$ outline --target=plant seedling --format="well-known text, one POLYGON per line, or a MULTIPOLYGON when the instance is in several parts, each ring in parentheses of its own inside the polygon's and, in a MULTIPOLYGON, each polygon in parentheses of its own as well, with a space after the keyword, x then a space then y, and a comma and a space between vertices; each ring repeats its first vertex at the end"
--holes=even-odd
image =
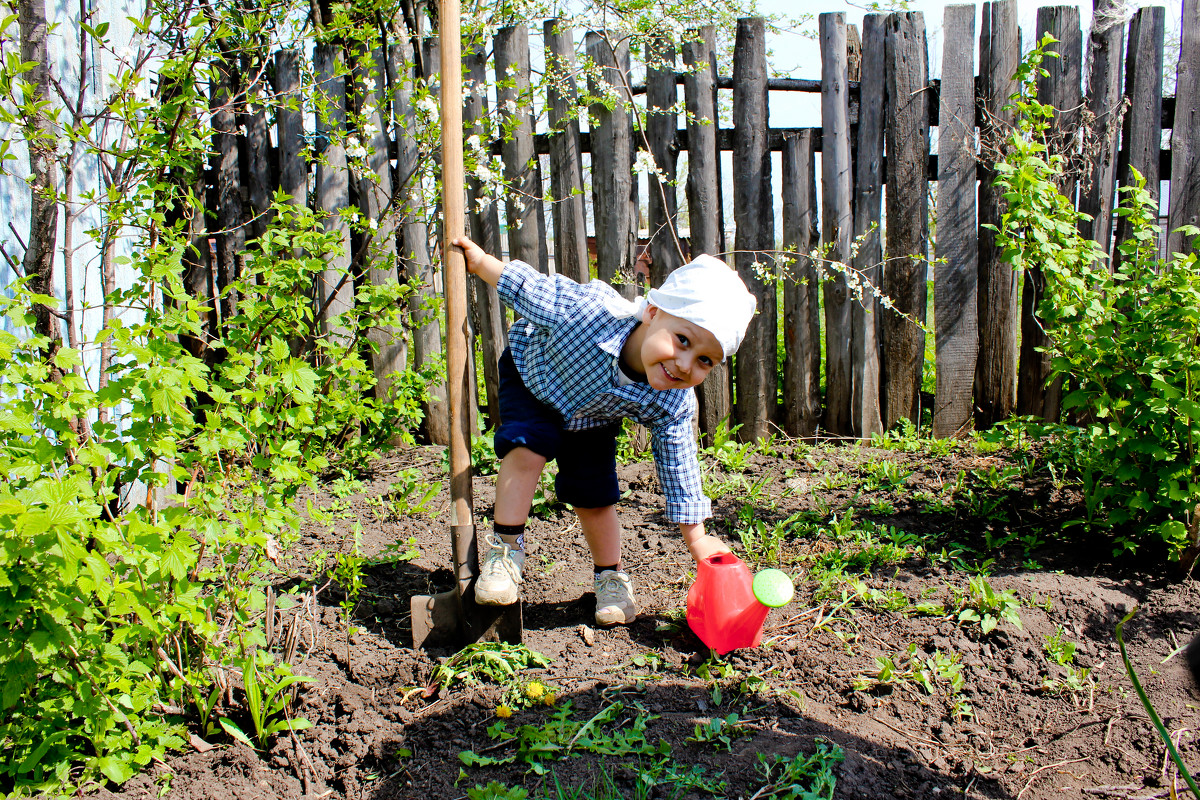
POLYGON ((710 744, 719 749, 723 749, 728 752, 732 750, 733 739, 749 735, 748 731, 739 724, 739 714, 731 713, 724 717, 715 717, 704 723, 696 723, 693 736, 686 740, 690 742, 710 744))
POLYGON ((1001 621, 1005 621, 1020 629, 1024 629, 1019 615, 1020 603, 1015 593, 1009 590, 997 592, 982 575, 970 579, 967 593, 958 598, 959 611, 957 618, 960 623, 978 623, 984 636, 991 633, 1001 621))

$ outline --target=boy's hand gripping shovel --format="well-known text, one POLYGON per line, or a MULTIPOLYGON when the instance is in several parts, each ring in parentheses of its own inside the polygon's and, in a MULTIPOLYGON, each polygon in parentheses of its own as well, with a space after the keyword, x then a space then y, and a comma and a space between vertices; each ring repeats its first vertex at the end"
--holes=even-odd
POLYGON ((447 317, 447 378, 450 415, 450 492, 452 504, 451 528, 455 581, 453 589, 433 595, 419 595, 411 597, 411 617, 414 649, 430 644, 457 646, 480 640, 520 643, 522 636, 522 602, 502 607, 481 606, 474 602, 474 584, 479 572, 472 504, 470 449, 469 372, 467 368, 468 338, 467 332, 466 267, 462 251, 449 244, 455 238, 465 234, 464 184, 462 132, 460 0, 440 0, 441 92, 443 207, 442 245, 447 317))

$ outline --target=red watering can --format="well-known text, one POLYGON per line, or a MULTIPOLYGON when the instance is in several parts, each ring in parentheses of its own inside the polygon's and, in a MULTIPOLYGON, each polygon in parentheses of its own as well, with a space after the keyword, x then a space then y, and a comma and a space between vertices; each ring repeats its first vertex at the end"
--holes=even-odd
POLYGON ((687 618, 689 626, 705 644, 721 655, 737 648, 757 646, 761 640, 763 623, 770 608, 786 605, 793 597, 794 589, 791 579, 779 569, 765 569, 752 577, 748 567, 732 553, 718 553, 699 562, 696 580, 689 591, 687 599, 687 618))

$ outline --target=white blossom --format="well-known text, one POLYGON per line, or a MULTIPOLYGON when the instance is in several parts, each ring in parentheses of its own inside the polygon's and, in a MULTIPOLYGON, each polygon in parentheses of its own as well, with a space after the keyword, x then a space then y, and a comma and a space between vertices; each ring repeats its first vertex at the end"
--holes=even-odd
POLYGON ((368 154, 366 149, 362 143, 355 137, 349 137, 345 149, 346 155, 349 159, 361 161, 366 159, 368 154))
POLYGON ((415 104, 418 110, 428 117, 434 117, 439 114, 439 110, 437 102, 431 95, 427 95, 418 99, 415 104))
POLYGON ((659 170, 652 154, 646 150, 639 150, 632 170, 639 175, 653 175, 660 180, 665 180, 665 176, 659 170))

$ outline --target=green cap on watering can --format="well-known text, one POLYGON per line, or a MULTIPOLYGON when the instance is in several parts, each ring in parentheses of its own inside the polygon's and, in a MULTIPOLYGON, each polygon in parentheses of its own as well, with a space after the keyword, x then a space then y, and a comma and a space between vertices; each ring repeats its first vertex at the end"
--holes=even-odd
POLYGON ((777 569, 765 569, 758 572, 754 577, 752 585, 753 594, 759 602, 766 606, 775 608, 784 606, 793 599, 794 587, 792 581, 787 574, 777 569))

